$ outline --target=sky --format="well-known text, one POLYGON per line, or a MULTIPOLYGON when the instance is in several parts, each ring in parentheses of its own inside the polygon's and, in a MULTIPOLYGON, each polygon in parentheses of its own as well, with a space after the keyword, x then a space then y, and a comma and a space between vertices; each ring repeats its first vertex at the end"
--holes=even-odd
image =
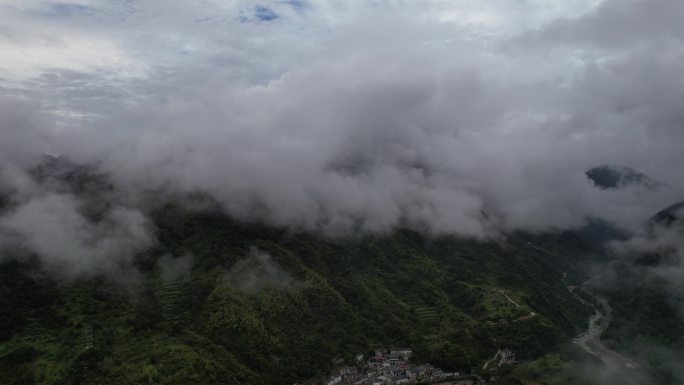
POLYGON ((356 51, 356 43, 364 46, 363 54, 391 49, 405 39, 406 48, 412 50, 422 45, 441 45, 448 47, 450 41, 464 39, 491 40, 493 35, 517 34, 560 16, 569 17, 594 8, 596 0, 578 0, 563 2, 562 6, 553 1, 484 1, 474 5, 469 1, 424 1, 419 3, 395 1, 275 1, 260 3, 248 1, 209 1, 191 2, 82 0, 74 2, 3 0, 0 4, 0 44, 3 54, 0 76, 5 95, 21 95, 40 100, 53 112, 64 117, 94 117, 118 109, 160 100, 218 81, 231 85, 265 84, 296 68, 344 54, 341 50, 356 51), (351 35, 364 38, 345 42, 351 35))
MULTIPOLYGON (((30 184, 20 174, 46 154, 66 156, 79 163, 97 164, 119 186, 118 208, 146 215, 145 193, 177 198, 199 192, 210 195, 229 216, 300 230, 339 234, 388 231, 401 225, 433 233, 486 238, 517 230, 537 232, 580 227, 592 219, 602 219, 628 229, 637 229, 657 211, 682 199, 684 154, 683 80, 681 74, 684 4, 676 0, 531 0, 319 1, 315 0, 267 1, 216 0, 190 1, 129 0, 27 1, 0 0, 0 154, 2 187, 18 205, 54 205, 53 215, 79 205, 78 198, 30 184), (613 190, 598 190, 583 172, 604 164, 632 167, 665 184, 657 190, 635 185, 613 190)), ((6 228, 32 233, 15 213, 2 217, 6 228)))

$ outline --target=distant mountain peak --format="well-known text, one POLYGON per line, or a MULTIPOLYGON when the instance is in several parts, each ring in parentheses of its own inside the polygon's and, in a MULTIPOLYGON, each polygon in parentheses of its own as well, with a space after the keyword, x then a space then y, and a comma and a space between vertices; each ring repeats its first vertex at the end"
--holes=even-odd
POLYGON ((665 227, 670 227, 673 223, 681 220, 684 215, 684 201, 672 205, 660 211, 655 215, 651 218, 651 222, 665 227))
POLYGON ((652 190, 656 190, 664 186, 666 183, 655 180, 643 173, 629 167, 625 167, 609 165, 597 166, 586 171, 585 174, 596 186, 602 189, 617 189, 625 187, 629 185, 639 185, 652 190))

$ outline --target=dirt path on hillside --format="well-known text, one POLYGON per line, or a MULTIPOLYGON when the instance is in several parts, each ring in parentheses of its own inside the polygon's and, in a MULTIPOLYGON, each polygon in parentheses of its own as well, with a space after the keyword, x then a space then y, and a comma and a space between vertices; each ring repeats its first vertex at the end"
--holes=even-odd
POLYGON ((505 296, 505 298, 515 306, 518 307, 520 307, 520 305, 516 302, 502 290, 499 290, 500 293, 505 296))
MULTIPOLYGON (((528 320, 537 316, 537 315, 538 314, 533 311, 529 311, 531 312, 527 315, 522 316, 515 319, 515 320, 511 321, 512 323, 524 321, 528 320)), ((498 291, 511 303, 516 307, 520 307, 520 305, 509 296, 502 290, 498 291)))
POLYGON ((482 368, 484 370, 486 370, 491 362, 495 361, 501 354, 501 350, 499 348, 493 358, 485 363, 482 368))

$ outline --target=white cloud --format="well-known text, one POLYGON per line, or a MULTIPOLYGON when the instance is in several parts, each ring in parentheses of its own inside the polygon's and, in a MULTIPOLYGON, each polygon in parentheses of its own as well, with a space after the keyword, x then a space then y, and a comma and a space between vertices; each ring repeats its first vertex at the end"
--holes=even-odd
POLYGON ((84 34, 75 35, 47 36, 49 35, 25 37, 19 40, 11 39, 0 35, 0 49, 3 53, 3 57, 0 72, 2 76, 16 81, 30 79, 55 69, 82 72, 103 72, 119 78, 139 77, 144 75, 145 69, 143 64, 128 56, 124 50, 113 42, 107 40, 90 37, 84 34))
MULTIPOLYGON (((52 136, 49 144, 72 156, 99 161, 127 186, 166 188, 180 194, 200 190, 212 194, 230 214, 304 228, 380 230, 408 223, 424 225, 432 230, 477 235, 489 234, 493 228, 541 230, 581 225, 587 216, 601 216, 633 227, 681 192, 677 166, 682 164, 681 98, 684 88, 677 74, 683 52, 679 30, 669 26, 683 8, 675 0, 646 7, 644 1, 578 1, 553 6, 547 1, 422 2, 388 1, 363 2, 309 1, 299 8, 285 2, 263 2, 273 13, 259 20, 254 3, 243 1, 188 3, 147 0, 128 3, 91 3, 92 12, 59 18, 17 11, 38 26, 33 36, 44 36, 55 27, 55 36, 80 47, 78 36, 110 42, 123 59, 111 63, 110 70, 97 72, 86 53, 79 67, 57 70, 21 84, 34 87, 23 95, 44 108, 73 116, 71 133, 67 128, 52 136), (598 192, 585 180, 584 170, 603 163, 631 166, 671 185, 668 190, 645 196, 638 191, 598 192), (619 38, 635 20, 650 20, 631 38, 619 38), (145 76, 125 79, 126 63, 145 70, 145 76), (88 113, 89 120, 80 120, 79 111, 88 113)), ((69 50, 59 59, 69 63, 69 50)), ((45 48, 44 55, 59 55, 45 48)))
MULTIPOLYGON (((65 278, 76 278, 101 274, 111 274, 115 277, 133 270, 131 264, 133 256, 154 244, 154 239, 151 235, 146 218, 138 212, 122 207, 114 207, 98 222, 94 222, 80 213, 80 202, 72 196, 61 194, 48 194, 34 197, 20 204, 0 219, 0 248, 24 248, 30 253, 35 253, 45 269, 65 278)), ((8 254, 17 256, 18 251, 13 250, 8 254)))

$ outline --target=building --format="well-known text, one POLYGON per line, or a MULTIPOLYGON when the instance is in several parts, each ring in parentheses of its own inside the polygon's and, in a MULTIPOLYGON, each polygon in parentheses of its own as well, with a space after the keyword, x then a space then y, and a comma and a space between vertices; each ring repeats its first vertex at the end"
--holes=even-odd
POLYGON ((397 377, 404 374, 406 370, 399 367, 392 367, 389 372, 390 377, 397 377))
MULTIPOLYGON (((469 378, 460 378, 458 373, 446 372, 429 364, 423 364, 415 367, 407 360, 412 354, 412 349, 398 348, 387 350, 377 349, 376 354, 368 358, 368 366, 358 367, 354 365, 341 367, 325 381, 325 385, 404 385, 427 381, 435 383, 443 383, 452 379, 462 383, 469 378)), ((511 350, 506 350, 499 353, 507 360, 515 360, 511 350)), ((363 359, 362 355, 358 359, 363 359)))
POLYGON ((382 367, 385 360, 383 355, 381 354, 370 357, 367 363, 369 367, 382 367))
POLYGON ((401 359, 404 358, 397 355, 391 355, 386 358, 386 360, 390 366, 394 367, 395 366, 399 366, 400 364, 403 360, 401 359))
POLYGON ((426 378, 431 375, 433 368, 430 364, 425 364, 406 370, 406 375, 413 381, 426 378))
POLYGON ((501 358, 499 363, 499 367, 501 365, 515 362, 515 355, 513 351, 509 349, 505 349, 501 350, 501 358))
POLYGON ((358 370, 356 366, 346 366, 340 369, 340 374, 343 376, 353 376, 357 374, 358 370))
POLYGON ((342 377, 344 383, 347 384, 351 384, 358 380, 360 378, 361 374, 358 370, 356 366, 346 366, 342 368, 341 368, 339 373, 342 377))
POLYGON ((451 377, 456 376, 458 376, 458 373, 449 372, 445 372, 442 370, 438 368, 433 368, 431 375, 431 379, 442 379, 451 377))
POLYGON ((405 357, 403 358, 406 360, 412 356, 412 349, 408 348, 391 348, 390 351, 390 355, 405 357))
POLYGON ((338 384, 342 382, 342 377, 340 374, 336 374, 329 377, 330 378, 326 381, 326 385, 333 385, 338 384))

